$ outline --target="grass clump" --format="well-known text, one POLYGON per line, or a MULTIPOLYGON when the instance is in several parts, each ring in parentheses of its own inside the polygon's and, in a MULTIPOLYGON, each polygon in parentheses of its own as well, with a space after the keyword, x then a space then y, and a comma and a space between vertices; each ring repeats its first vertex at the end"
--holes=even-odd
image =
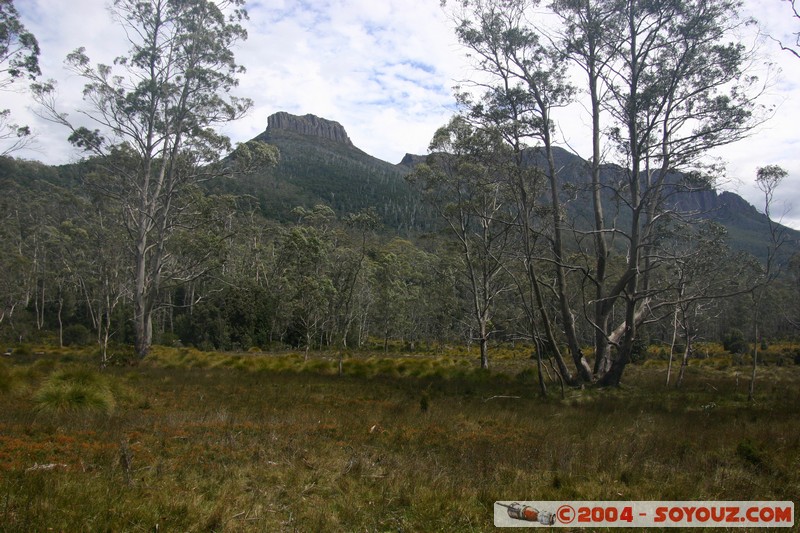
POLYGON ((108 379, 93 370, 82 368, 56 371, 45 380, 34 396, 34 402, 38 411, 49 413, 78 412, 91 412, 105 414, 110 414, 114 411, 116 404, 113 391, 108 379))

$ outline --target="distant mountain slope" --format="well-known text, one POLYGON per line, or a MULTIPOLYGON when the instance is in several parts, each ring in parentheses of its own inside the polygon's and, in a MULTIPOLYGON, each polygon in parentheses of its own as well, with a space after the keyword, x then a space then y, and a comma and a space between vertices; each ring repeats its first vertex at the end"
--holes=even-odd
MULTIPOLYGON (((713 188, 698 190, 676 192, 677 188, 669 195, 668 204, 678 212, 701 219, 713 221, 725 227, 727 231, 729 245, 734 249, 752 254, 762 259, 766 258, 769 236, 769 226, 767 217, 739 195, 728 191, 718 191, 713 188)), ((588 173, 588 163, 578 156, 564 149, 555 148, 556 165, 561 169, 562 180, 579 188, 589 182, 588 173)), ((786 255, 800 251, 800 232, 783 226, 787 240, 785 248, 780 255, 786 255)), ((591 219, 591 204, 588 194, 576 200, 572 208, 572 217, 591 219)), ((617 165, 605 165, 601 172, 601 179, 604 183, 611 184, 625 171, 617 165)), ((676 173, 666 178, 669 183, 676 184, 684 180, 684 175, 676 173)))
MULTIPOLYGON (((768 247, 769 229, 767 217, 734 192, 718 191, 713 188, 688 192, 676 192, 669 200, 677 211, 702 219, 714 221, 727 229, 729 246, 765 260, 768 247)), ((588 163, 577 155, 557 146, 554 150, 554 158, 562 184, 562 203, 569 214, 570 223, 578 228, 589 229, 593 226, 593 205, 587 188, 590 182, 588 163)), ((625 212, 615 213, 613 207, 615 203, 609 188, 605 191, 606 208, 605 212, 609 225, 615 217, 619 227, 625 227, 630 216, 625 212)), ((781 255, 785 256, 800 251, 800 232, 784 226, 787 241, 781 255)), ((606 185, 613 185, 625 170, 615 164, 603 165, 601 179, 606 185)), ((399 165, 411 169, 425 161, 426 156, 407 154, 399 165)), ((532 165, 545 165, 545 158, 535 147, 527 150, 527 162, 532 165)), ((681 178, 681 174, 675 174, 673 184, 681 178)))

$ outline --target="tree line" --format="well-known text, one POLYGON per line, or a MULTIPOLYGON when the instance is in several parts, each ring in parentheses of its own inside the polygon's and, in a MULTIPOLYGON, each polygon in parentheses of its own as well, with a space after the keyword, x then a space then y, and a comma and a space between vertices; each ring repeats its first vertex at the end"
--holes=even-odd
MULTIPOLYGON (((539 312, 551 318, 555 346, 566 345, 557 314, 560 305, 554 289, 557 285, 544 233, 527 249, 513 208, 502 187, 483 187, 480 183, 445 196, 463 200, 440 205, 453 223, 463 220, 461 239, 454 239, 452 227, 404 240, 383 228, 372 210, 339 216, 327 205, 294 209, 292 223, 266 219, 252 198, 196 193, 194 224, 175 235, 167 248, 170 276, 161 286, 153 314, 154 342, 219 350, 241 350, 292 347, 304 350, 435 350, 451 345, 468 346, 488 367, 492 345, 524 342, 542 365, 557 364, 539 312), (479 205, 487 217, 474 215, 479 205)), ((96 342, 105 361, 113 360, 114 345, 134 343, 136 332, 133 324, 134 264, 126 228, 117 223, 118 208, 86 183, 98 178, 91 160, 75 167, 49 167, 37 163, 4 159, 2 169, 2 275, 0 329, 6 341, 46 339, 62 344, 96 342)), ((631 357, 639 361, 649 343, 673 344, 673 335, 688 353, 695 341, 723 340, 737 331, 751 339, 754 303, 749 291, 722 300, 712 296, 748 284, 764 270, 756 259, 729 251, 719 226, 709 224, 703 228, 685 227, 664 240, 663 249, 675 249, 676 262, 655 276, 664 293, 651 308, 662 311, 645 324, 631 357)), ((762 316, 762 338, 793 338, 800 315, 800 261, 796 260, 757 302, 762 316)), ((590 346, 596 330, 585 320, 575 320, 579 345, 590 346)), ((592 294, 578 290, 571 295, 570 305, 588 310, 592 294)), ((619 272, 626 266, 621 256, 609 260, 609 270, 619 272)), ((571 261, 588 260, 580 248, 568 247, 571 261)), ((415 176, 426 177, 431 170, 420 168, 415 176)), ((569 280, 584 275, 576 269, 569 280)), ((619 310, 611 318, 623 320, 619 310)))

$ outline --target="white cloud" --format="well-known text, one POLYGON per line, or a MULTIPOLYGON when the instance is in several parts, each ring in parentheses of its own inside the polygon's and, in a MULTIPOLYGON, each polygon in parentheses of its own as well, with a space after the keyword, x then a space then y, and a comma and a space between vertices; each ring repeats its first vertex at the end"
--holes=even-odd
POLYGON ((800 60, 780 48, 775 39, 788 43, 794 43, 793 33, 800 31, 800 20, 792 17, 789 2, 750 0, 745 3, 744 12, 758 21, 763 40, 762 49, 763 60, 771 63, 776 72, 776 78, 764 98, 764 104, 776 106, 774 115, 750 138, 719 151, 720 155, 728 164, 729 176, 741 185, 732 188, 759 209, 763 211, 764 195, 755 185, 757 167, 775 164, 782 166, 790 174, 779 188, 775 198, 776 204, 771 211, 777 215, 785 212, 784 222, 800 230, 800 127, 800 60))
POLYGON ((355 144, 369 153, 392 162, 398 161, 406 151, 424 151, 435 129, 446 121, 453 103, 450 89, 453 84, 453 65, 458 65, 462 59, 454 53, 454 39, 437 4, 429 1, 337 1, 292 4, 287 16, 286 7, 267 7, 260 4, 251 9, 251 25, 257 32, 238 54, 244 64, 251 65, 242 88, 257 100, 255 113, 260 122, 236 126, 246 139, 262 131, 267 116, 278 109, 301 114, 311 113, 341 122, 355 144))

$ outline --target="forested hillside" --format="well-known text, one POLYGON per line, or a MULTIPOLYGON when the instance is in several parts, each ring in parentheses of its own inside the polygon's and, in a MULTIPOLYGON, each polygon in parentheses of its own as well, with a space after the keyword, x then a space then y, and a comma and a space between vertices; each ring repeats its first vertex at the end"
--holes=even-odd
MULTIPOLYGON (((110 25, 100 27, 97 2, 19 2, 0 0, 0 88, 18 91, 0 110, 0 531, 486 531, 528 525, 614 527, 793 526, 800 488, 800 233, 777 222, 794 161, 785 156, 791 143, 763 125, 774 116, 753 22, 745 13, 755 0, 467 0, 432 2, 248 2, 244 0, 115 0, 104 7, 110 25), (715 157, 760 135, 776 148, 746 153, 760 198, 757 206, 718 188, 724 162, 715 157), (344 125, 327 117, 289 114, 279 108, 316 110, 362 127, 355 138, 372 153, 407 153, 396 165, 354 145, 344 125), (38 68, 42 52, 66 54, 60 79, 49 59, 38 68), (41 142, 43 160, 22 158, 35 134, 41 142), (90 26, 86 45, 66 53, 64 45, 90 26), (444 50, 462 52, 470 66, 449 60, 444 50), (43 48, 23 22, 48 38, 43 48), (16 105, 29 98, 35 119, 16 105), (449 24, 458 44, 437 32, 449 24)), ((799 49, 772 38, 785 53, 799 49)))

